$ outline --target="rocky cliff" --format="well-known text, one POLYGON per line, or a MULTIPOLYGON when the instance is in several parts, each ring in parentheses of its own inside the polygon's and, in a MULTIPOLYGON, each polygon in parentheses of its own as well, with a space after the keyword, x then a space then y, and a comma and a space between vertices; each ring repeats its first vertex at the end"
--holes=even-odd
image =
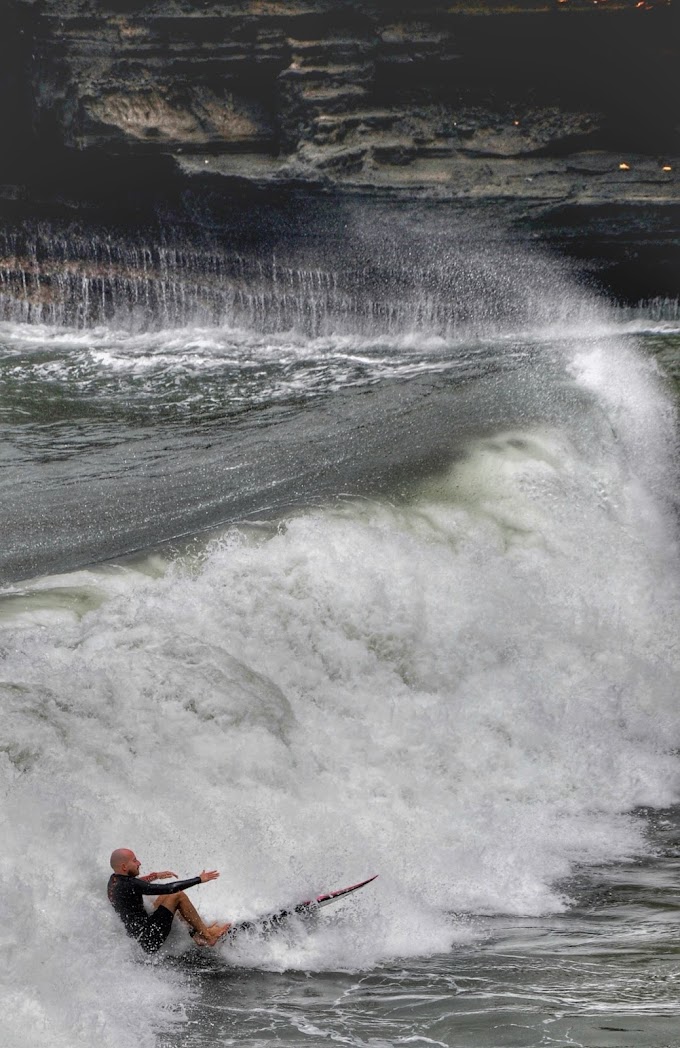
POLYGON ((13 101, 0 118, 0 133, 13 144, 0 161, 5 209, 50 210, 55 201, 73 213, 89 203, 113 212, 127 201, 190 191, 220 198, 304 191, 438 201, 495 210, 518 228, 537 230, 577 252, 621 255, 620 237, 629 258, 653 240, 661 291, 672 290, 678 251, 680 43, 678 8, 665 0, 400 0, 5 0, 5 31, 0 44, 5 95, 13 101))

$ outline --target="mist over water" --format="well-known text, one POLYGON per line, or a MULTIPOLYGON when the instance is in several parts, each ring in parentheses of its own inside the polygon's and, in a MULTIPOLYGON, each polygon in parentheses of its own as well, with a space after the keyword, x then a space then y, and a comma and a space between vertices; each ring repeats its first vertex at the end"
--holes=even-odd
POLYGON ((76 224, 28 223, 0 231, 0 318, 83 330, 102 322, 136 333, 180 327, 232 328, 269 335, 293 330, 309 338, 344 335, 400 339, 412 332, 449 339, 503 333, 520 328, 572 323, 593 312, 592 301, 569 280, 566 260, 557 265, 537 244, 530 250, 513 242, 492 220, 451 213, 443 223, 438 211, 396 212, 390 208, 345 205, 320 219, 322 227, 308 226, 301 215, 281 231, 247 237, 216 232, 216 216, 200 213, 188 227, 163 224, 132 235, 127 231, 85 228, 76 224))
MULTIPOLYGON (((624 320, 570 282, 558 264, 503 246, 465 244, 421 269, 422 243, 371 283, 346 261, 342 292, 325 278, 281 292, 272 268, 261 270, 264 290, 238 309, 223 270, 215 270, 215 314, 196 298, 185 312, 158 313, 159 289, 144 304, 138 245, 135 279, 93 315, 85 301, 74 324, 75 285, 66 271, 58 313, 5 314, 2 366, 7 485, 24 478, 21 505, 7 505, 6 583, 1 599, 4 739, 0 752, 5 848, 0 867, 9 1043, 46 1045, 203 1044, 276 1040, 275 1006, 256 1033, 238 1023, 212 1034, 209 992, 181 927, 174 930, 167 959, 144 964, 105 901, 106 859, 114 845, 134 847, 147 869, 174 868, 181 877, 216 866, 221 880, 191 893, 205 916, 247 918, 377 872, 380 880, 309 927, 220 949, 205 961, 214 979, 236 972, 365 973, 400 970, 400 994, 417 974, 432 971, 430 986, 488 938, 492 920, 540 920, 572 911, 570 879, 583 866, 627 863, 650 850, 638 809, 667 807, 678 801, 676 446, 674 408, 659 374, 624 320), (22 582, 31 563, 63 572, 22 582), (166 539, 201 531, 201 537, 167 548, 166 539), (135 560, 95 563, 135 547, 135 560), (139 302, 154 319, 139 329, 139 302)), ((281 1038, 321 1044, 325 1033, 299 1027, 281 1038)), ((187 268, 172 262, 167 271, 181 285, 187 268)), ((84 265, 94 249, 68 244, 84 265)), ((365 1035, 352 1026, 342 1036, 359 1045, 365 1035)), ((113 280, 80 270, 78 279, 113 280)), ((440 1030, 437 1043, 460 1043, 440 1030)))

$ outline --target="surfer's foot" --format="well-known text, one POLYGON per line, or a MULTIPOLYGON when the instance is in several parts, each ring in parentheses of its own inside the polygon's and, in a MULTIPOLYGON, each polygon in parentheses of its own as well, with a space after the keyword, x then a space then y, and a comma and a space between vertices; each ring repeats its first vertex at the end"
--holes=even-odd
POLYGON ((198 932, 193 935, 193 940, 197 945, 213 947, 217 942, 231 927, 231 923, 219 924, 215 923, 207 927, 205 932, 198 932))

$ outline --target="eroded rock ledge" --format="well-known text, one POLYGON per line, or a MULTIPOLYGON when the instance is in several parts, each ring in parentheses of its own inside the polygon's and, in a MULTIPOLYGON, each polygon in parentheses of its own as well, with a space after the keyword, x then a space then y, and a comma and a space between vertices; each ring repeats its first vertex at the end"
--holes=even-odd
POLYGON ((126 198, 187 188, 225 197, 262 190, 373 195, 498 207, 510 220, 571 241, 603 227, 637 244, 642 233, 672 252, 678 247, 680 20, 677 6, 666 0, 426 0, 416 4, 395 0, 9 0, 0 47, 5 91, 14 100, 0 118, 0 135, 13 143, 0 163, 5 205, 57 201, 74 211, 92 199, 113 210, 126 198))

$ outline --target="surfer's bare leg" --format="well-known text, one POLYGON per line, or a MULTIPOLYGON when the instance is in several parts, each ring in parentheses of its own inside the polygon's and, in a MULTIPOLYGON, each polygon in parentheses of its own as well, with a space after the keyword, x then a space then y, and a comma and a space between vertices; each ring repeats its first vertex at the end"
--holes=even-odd
POLYGON ((217 923, 206 925, 186 894, 182 892, 159 896, 154 901, 154 908, 163 905, 173 913, 178 913, 194 931, 194 941, 200 945, 214 945, 217 941, 230 927, 229 923, 221 924, 217 923))

